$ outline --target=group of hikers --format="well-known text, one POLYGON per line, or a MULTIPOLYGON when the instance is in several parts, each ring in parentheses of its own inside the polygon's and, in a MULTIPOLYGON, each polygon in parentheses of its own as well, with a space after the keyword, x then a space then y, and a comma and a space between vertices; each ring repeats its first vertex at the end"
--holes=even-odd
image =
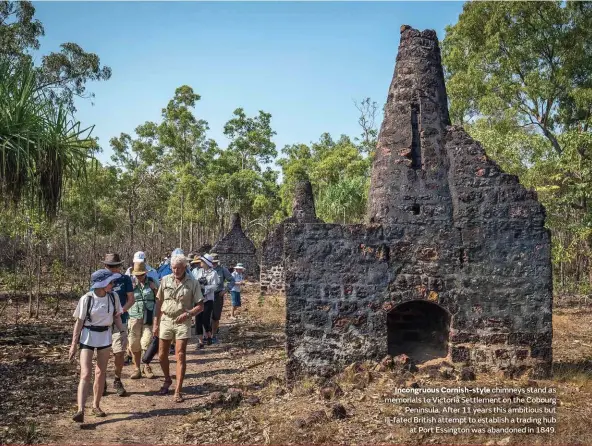
POLYGON ((218 343, 218 332, 226 291, 231 293, 231 319, 236 319, 236 309, 241 306, 241 286, 244 282, 244 267, 240 262, 230 270, 221 264, 217 254, 187 255, 178 247, 157 269, 150 266, 143 251, 135 252, 132 265, 122 274, 123 261, 117 253, 106 254, 103 263, 105 267, 92 273, 90 291, 81 297, 74 312, 75 323, 69 357, 73 361, 79 348, 81 369, 77 396, 78 410, 72 419, 81 424, 84 420, 84 408, 90 390, 93 356, 96 351, 96 364, 93 391, 93 414, 98 417, 107 416, 100 408, 101 397, 107 394, 106 372, 111 350, 113 351, 115 375, 113 386, 118 396, 125 396, 126 392, 121 379, 126 353, 130 356, 134 369, 129 379, 155 378, 150 363, 157 352, 164 379, 159 395, 167 395, 172 384, 169 365, 169 355, 174 351, 176 358, 176 383, 173 401, 183 403, 182 389, 186 366, 186 352, 193 322, 198 337, 196 349, 218 343))

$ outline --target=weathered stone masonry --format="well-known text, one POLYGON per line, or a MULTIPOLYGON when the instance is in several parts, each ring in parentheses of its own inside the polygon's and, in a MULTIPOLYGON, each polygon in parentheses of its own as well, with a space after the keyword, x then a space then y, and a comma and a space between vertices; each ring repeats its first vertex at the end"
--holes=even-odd
POLYGON ((226 235, 211 248, 211 252, 218 254, 221 264, 229 268, 233 267, 238 263, 244 263, 246 277, 258 277, 259 273, 259 266, 257 258, 255 245, 243 232, 241 224, 240 215, 236 213, 231 216, 231 229, 226 235))
POLYGON ((403 26, 393 81, 390 87, 372 171, 368 210, 369 225, 342 226, 329 224, 291 223, 284 225, 284 250, 286 273, 288 378, 304 373, 329 374, 355 361, 405 353, 418 362, 446 356, 454 363, 469 363, 479 370, 500 370, 515 376, 527 371, 536 377, 549 375, 552 361, 552 285, 549 232, 544 228, 545 213, 534 192, 526 190, 514 176, 504 173, 460 127, 450 127, 442 68, 436 33, 430 30, 422 32, 403 26))
POLYGON ((316 216, 312 186, 310 181, 301 181, 296 184, 294 194, 292 216, 284 220, 276 227, 262 243, 262 253, 260 279, 260 289, 262 293, 283 293, 285 289, 284 258, 284 225, 290 223, 303 223, 307 222, 322 223, 316 216))

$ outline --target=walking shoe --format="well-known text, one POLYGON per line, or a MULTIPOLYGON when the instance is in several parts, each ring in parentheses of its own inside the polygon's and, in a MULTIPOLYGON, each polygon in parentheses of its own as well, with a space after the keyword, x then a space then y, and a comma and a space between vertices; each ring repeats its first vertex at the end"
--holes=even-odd
POLYGON ((126 391, 121 381, 121 380, 116 378, 114 381, 114 387, 118 396, 122 397, 126 395, 126 391))
POLYGON ((215 336, 213 337, 212 338, 208 340, 208 341, 209 346, 211 342, 211 344, 215 344, 219 343, 219 341, 217 337, 215 336))
POLYGON ((140 369, 135 369, 133 373, 130 375, 130 379, 140 379, 142 376, 140 369))
POLYGON ((72 418, 72 420, 79 423, 83 423, 84 421, 84 411, 78 411, 72 418))
POLYGON ((143 368, 143 372, 144 376, 148 379, 152 379, 156 377, 155 376, 149 364, 145 364, 143 368))
POLYGON ((206 343, 207 341, 207 345, 211 345, 212 343, 212 338, 207 338, 206 343))
POLYGON ((93 415, 94 415, 97 417, 106 417, 106 415, 104 411, 103 411, 99 408, 93 408, 92 411, 93 415))

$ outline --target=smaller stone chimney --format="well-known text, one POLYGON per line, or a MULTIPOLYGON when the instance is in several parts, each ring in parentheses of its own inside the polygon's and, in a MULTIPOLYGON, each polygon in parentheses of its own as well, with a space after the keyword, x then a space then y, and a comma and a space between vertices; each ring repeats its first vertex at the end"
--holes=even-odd
POLYGON ((308 180, 297 182, 295 189, 293 201, 293 216, 297 222, 301 223, 318 221, 317 220, 314 201, 314 197, 311 183, 308 180))
POLYGON ((259 277, 259 266, 256 255, 256 249, 254 244, 244 233, 242 229, 240 216, 237 212, 231 215, 231 229, 227 234, 212 247, 212 252, 217 253, 222 264, 229 268, 234 267, 238 262, 243 263, 246 275, 250 277, 259 277))

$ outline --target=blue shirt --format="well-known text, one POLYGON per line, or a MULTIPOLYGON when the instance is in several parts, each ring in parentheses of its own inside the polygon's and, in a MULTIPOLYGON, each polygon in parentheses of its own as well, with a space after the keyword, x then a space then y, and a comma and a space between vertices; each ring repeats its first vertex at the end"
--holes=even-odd
MULTIPOLYGON (((132 282, 130 277, 126 275, 122 275, 120 278, 113 281, 113 292, 117 293, 119 297, 122 308, 127 302, 127 292, 133 293, 134 289, 133 288, 132 282)), ((121 319, 123 324, 127 324, 129 316, 127 311, 121 315, 121 319)))

